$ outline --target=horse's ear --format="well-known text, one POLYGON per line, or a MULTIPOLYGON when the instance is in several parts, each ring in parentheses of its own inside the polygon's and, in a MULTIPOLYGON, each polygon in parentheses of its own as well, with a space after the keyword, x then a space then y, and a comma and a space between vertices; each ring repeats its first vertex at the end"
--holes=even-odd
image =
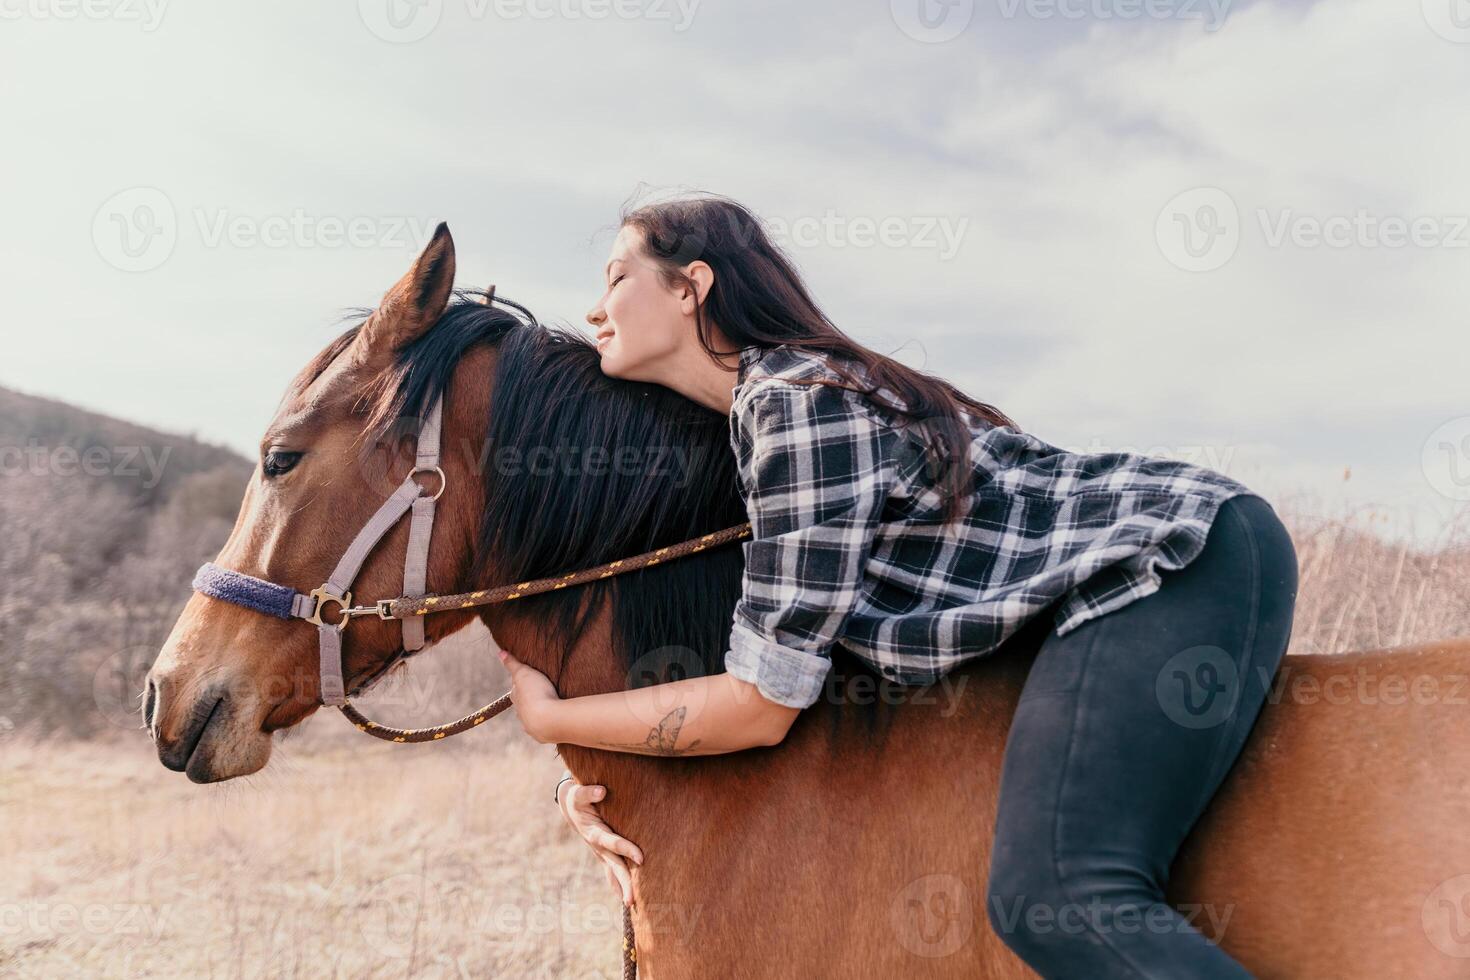
POLYGON ((441 222, 407 274, 386 294, 383 301, 364 326, 364 341, 370 350, 379 351, 395 350, 410 342, 438 320, 447 307, 452 293, 456 264, 454 243, 446 224, 441 222))

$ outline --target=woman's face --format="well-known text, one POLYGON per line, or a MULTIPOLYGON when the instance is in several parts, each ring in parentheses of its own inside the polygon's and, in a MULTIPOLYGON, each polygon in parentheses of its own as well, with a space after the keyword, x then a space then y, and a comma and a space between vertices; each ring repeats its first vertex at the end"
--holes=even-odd
POLYGON ((694 321, 695 307, 691 291, 684 287, 672 288, 665 285, 657 267, 644 253, 642 232, 630 226, 624 226, 615 240, 605 270, 605 291, 586 319, 595 328, 602 372, 612 377, 660 383, 677 362, 677 353, 688 344, 697 344, 694 321))

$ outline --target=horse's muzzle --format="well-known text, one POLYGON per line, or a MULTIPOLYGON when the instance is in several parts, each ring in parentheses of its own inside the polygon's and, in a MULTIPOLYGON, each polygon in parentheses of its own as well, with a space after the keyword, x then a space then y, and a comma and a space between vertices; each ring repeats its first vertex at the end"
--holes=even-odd
POLYGON ((145 720, 156 747, 160 761, 169 770, 186 773, 193 782, 205 783, 217 780, 210 767, 210 739, 219 737, 221 731, 226 729, 232 712, 227 691, 211 688, 198 692, 187 707, 179 706, 179 718, 172 726, 160 722, 174 706, 167 703, 168 693, 167 685, 160 685, 151 674, 146 683, 144 702, 145 720))

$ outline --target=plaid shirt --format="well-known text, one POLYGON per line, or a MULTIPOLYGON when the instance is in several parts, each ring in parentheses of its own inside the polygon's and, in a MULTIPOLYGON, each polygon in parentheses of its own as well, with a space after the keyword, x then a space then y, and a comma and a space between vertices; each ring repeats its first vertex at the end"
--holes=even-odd
POLYGON ((1054 623, 1057 634, 1156 591, 1160 569, 1180 569, 1201 551, 1211 522, 1223 500, 1252 490, 1212 469, 1138 453, 1069 453, 1030 435, 969 416, 975 486, 962 521, 942 527, 942 502, 917 435, 900 429, 894 416, 859 394, 830 386, 790 383, 816 377, 838 379, 817 355, 784 345, 743 350, 730 418, 732 444, 753 533, 742 545, 746 568, 724 665, 731 675, 755 685, 768 700, 806 708, 820 698, 835 642, 872 666, 882 677, 902 684, 929 685, 958 664, 994 650, 1030 618, 1057 601, 1054 623))

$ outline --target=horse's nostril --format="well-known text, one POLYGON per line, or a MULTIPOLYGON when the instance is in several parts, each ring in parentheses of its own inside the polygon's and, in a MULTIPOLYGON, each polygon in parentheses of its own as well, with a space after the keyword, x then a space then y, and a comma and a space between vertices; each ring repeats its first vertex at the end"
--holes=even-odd
MULTIPOLYGON (((159 717, 154 719, 153 738, 160 760, 164 766, 175 771, 185 771, 192 755, 205 736, 216 712, 223 718, 228 715, 225 695, 207 690, 186 706, 180 705, 170 709, 173 716, 169 726, 172 732, 166 732, 159 717)), ((163 694, 162 687, 167 682, 166 678, 155 687, 160 706, 163 694)), ((160 707, 155 710, 157 715, 162 715, 160 707)), ((170 693, 170 698, 177 698, 178 694, 170 693)))
POLYGON ((156 720, 157 696, 157 687, 151 675, 146 680, 143 710, 143 720, 150 733, 150 737, 156 738, 155 726, 156 720))

